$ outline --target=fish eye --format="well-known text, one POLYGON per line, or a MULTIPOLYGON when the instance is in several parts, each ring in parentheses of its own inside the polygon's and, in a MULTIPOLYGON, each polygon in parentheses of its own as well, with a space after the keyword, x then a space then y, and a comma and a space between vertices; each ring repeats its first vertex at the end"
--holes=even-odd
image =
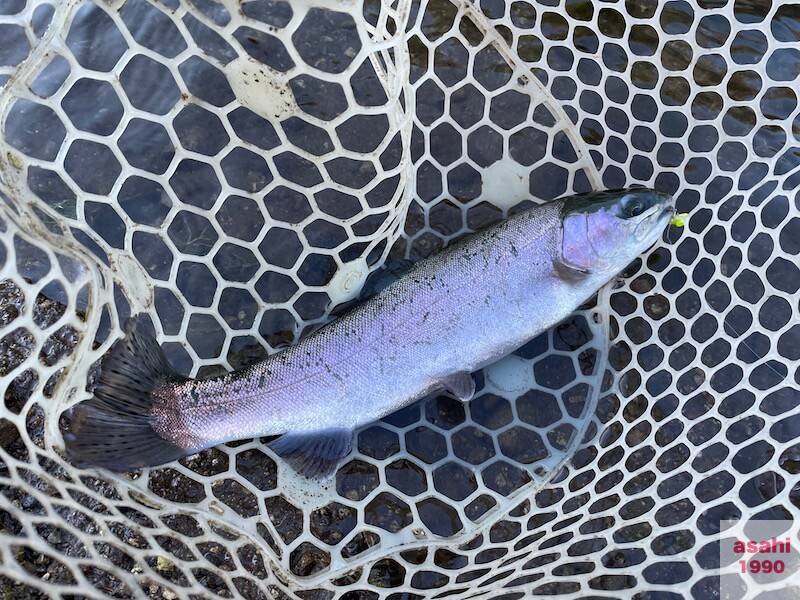
POLYGON ((628 218, 635 217, 640 215, 644 212, 646 208, 645 204, 642 200, 638 199, 634 199, 625 204, 624 210, 628 218))

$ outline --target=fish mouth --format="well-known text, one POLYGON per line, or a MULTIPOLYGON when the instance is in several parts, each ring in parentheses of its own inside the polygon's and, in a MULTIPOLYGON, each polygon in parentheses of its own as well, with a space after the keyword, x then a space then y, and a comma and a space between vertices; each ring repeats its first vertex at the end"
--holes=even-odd
POLYGON ((650 217, 654 222, 658 222, 663 218, 665 214, 669 214, 671 218, 675 213, 674 201, 671 195, 663 192, 654 191, 653 193, 656 198, 652 205, 652 214, 656 218, 650 217))
POLYGON ((655 242, 675 215, 676 209, 671 203, 671 196, 662 193, 658 193, 659 197, 668 204, 643 220, 637 226, 634 233, 635 238, 639 241, 645 243, 648 247, 655 242))
POLYGON ((663 222, 665 226, 673 218, 676 213, 676 209, 673 205, 669 205, 664 207, 657 218, 655 223, 661 223, 663 222))

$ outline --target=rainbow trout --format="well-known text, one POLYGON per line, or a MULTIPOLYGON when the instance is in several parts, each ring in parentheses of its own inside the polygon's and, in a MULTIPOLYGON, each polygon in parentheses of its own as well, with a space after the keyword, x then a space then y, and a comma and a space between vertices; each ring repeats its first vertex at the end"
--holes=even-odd
POLYGON ((483 231, 467 237, 414 266, 405 275, 356 308, 283 351, 245 369, 214 378, 191 380, 172 370, 157 342, 132 320, 126 324, 125 334, 103 361, 94 397, 73 407, 65 438, 67 454, 75 464, 123 471, 162 464, 224 442, 255 437, 281 435, 268 445, 302 474, 314 478, 330 477, 350 450, 354 428, 380 418, 442 387, 467 402, 476 390, 471 373, 507 355, 572 312, 660 237, 674 212, 670 196, 642 188, 571 196, 533 207, 483 231))

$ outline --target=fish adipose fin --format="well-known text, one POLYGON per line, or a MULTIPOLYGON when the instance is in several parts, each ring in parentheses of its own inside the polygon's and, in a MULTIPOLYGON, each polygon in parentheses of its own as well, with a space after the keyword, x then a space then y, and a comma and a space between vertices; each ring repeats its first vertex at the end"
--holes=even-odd
POLYGON ((474 396, 476 389, 475 381, 469 372, 461 371, 440 380, 441 384, 454 395, 463 402, 467 402, 474 396))
POLYGON ((128 319, 125 325, 125 337, 117 342, 111 351, 102 361, 99 381, 94 391, 94 397, 71 408, 69 429, 64 435, 66 452, 73 464, 82 467, 101 467, 115 471, 126 471, 170 462, 187 454, 186 450, 161 437, 151 426, 153 420, 151 392, 155 386, 165 381, 185 381, 186 379, 171 368, 156 340, 142 329, 134 319, 128 319))
POLYGON ((297 472, 306 477, 314 479, 328 479, 333 475, 342 459, 350 452, 353 432, 349 429, 343 428, 331 428, 308 433, 288 433, 269 443, 269 447, 278 455, 286 460, 297 472))

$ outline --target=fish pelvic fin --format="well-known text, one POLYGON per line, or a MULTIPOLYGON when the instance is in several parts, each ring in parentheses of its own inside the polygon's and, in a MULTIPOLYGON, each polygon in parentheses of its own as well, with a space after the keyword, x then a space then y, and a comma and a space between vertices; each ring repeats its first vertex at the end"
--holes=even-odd
POLYGON ((68 412, 69 426, 64 435, 66 453, 72 463, 80 467, 99 467, 122 472, 166 463, 191 453, 184 448, 163 437, 152 426, 154 422, 152 391, 165 382, 187 381, 184 377, 172 369, 156 340, 142 328, 136 320, 128 319, 124 326, 125 337, 117 342, 102 362, 99 381, 94 391, 94 397, 75 406, 68 412))
POLYGON ((461 401, 466 402, 472 399, 476 390, 476 384, 472 376, 469 372, 462 371, 455 373, 440 380, 441 384, 461 401))
POLYGON ((346 428, 330 428, 306 433, 286 433, 276 440, 270 442, 269 447, 279 456, 283 458, 300 474, 311 479, 323 480, 331 478, 344 458, 351 450, 353 431, 346 428))

